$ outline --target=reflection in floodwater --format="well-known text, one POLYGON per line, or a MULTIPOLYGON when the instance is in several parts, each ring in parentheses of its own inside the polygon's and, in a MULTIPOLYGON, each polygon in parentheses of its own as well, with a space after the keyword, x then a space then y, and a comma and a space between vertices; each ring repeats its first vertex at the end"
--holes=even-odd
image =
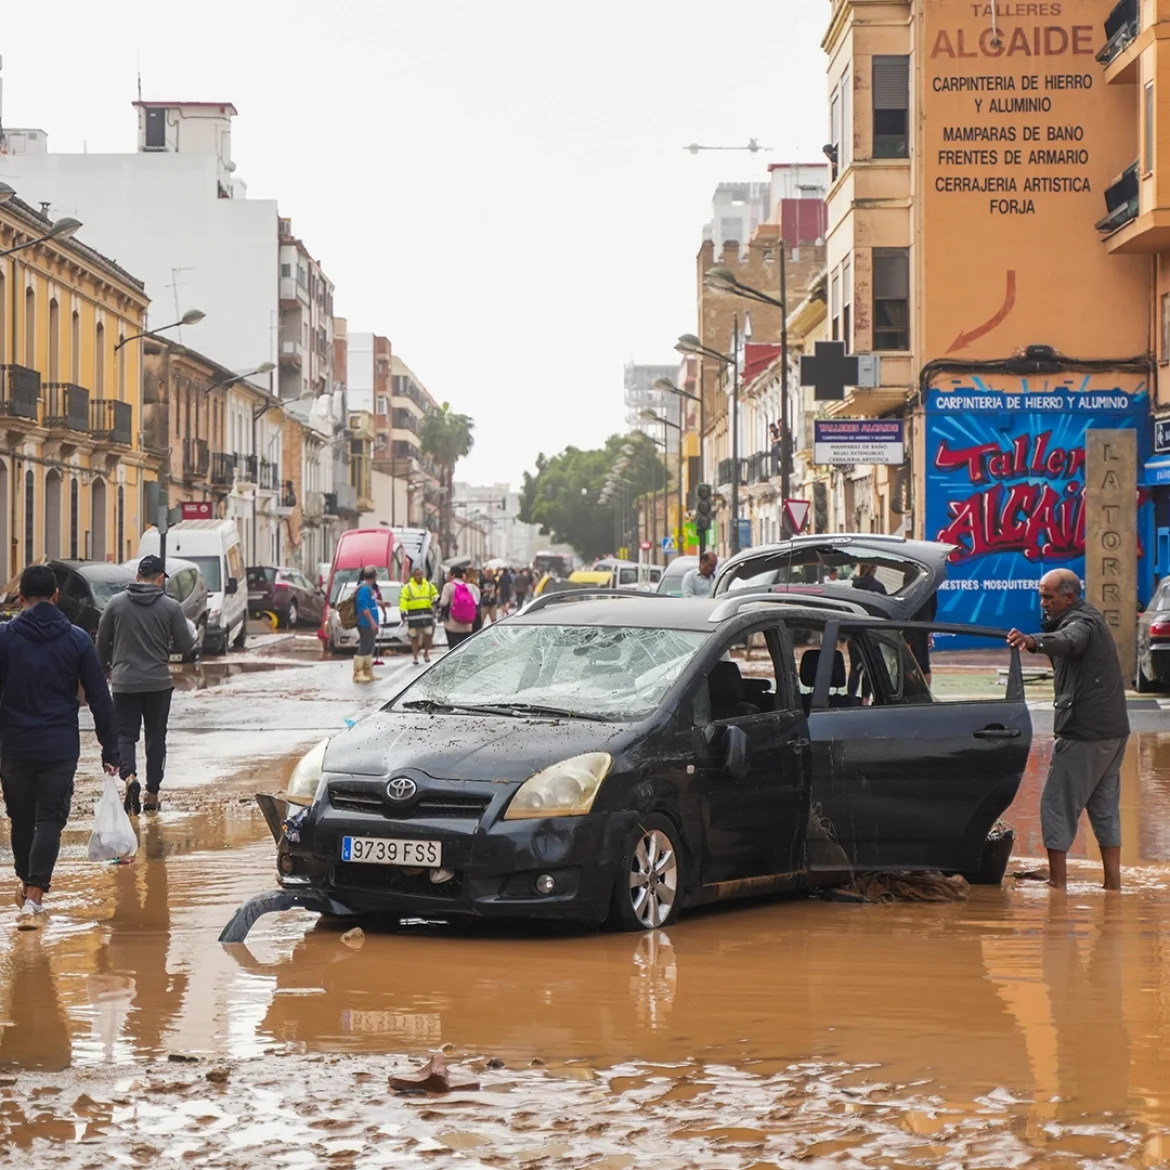
MULTIPOLYGON (((323 1134, 369 1142, 369 1125, 381 1126, 386 1165, 410 1146, 537 1161, 534 1151, 568 1141, 567 1157, 612 1166, 830 1164, 847 1150, 855 1165, 1052 1165, 1154 1166, 1170 1157, 1170 1057, 1163 1039, 1170 1026, 1164 971, 1170 970, 1170 833, 1170 736, 1135 736, 1123 772, 1128 891, 1107 897, 1090 865, 1075 869, 1067 896, 1027 884, 975 890, 967 904, 858 906, 799 900, 741 904, 689 915, 669 930, 640 935, 582 934, 543 927, 369 926, 358 951, 340 943, 341 928, 297 913, 263 919, 246 947, 222 949, 210 940, 244 895, 271 885, 272 850, 258 817, 236 805, 198 816, 145 819, 141 860, 126 867, 63 866, 58 919, 39 937, 15 937, 0 955, 0 1068, 37 1070, 0 1089, 0 1139, 26 1140, 14 1118, 35 1115, 21 1094, 55 1075, 65 1116, 81 1092, 107 1103, 118 1098, 119 1069, 186 1050, 213 1062, 281 1053, 232 1066, 249 1092, 230 1095, 241 1125, 279 1127, 284 1139, 327 1160, 323 1134), (486 1083, 482 1100, 448 1101, 428 1128, 425 1103, 397 1102, 385 1096, 387 1058, 401 1068, 442 1046, 486 1083)), ((226 1099, 206 1100, 205 1065, 184 1078, 164 1072, 156 1099, 113 1127, 129 1144, 164 1130, 166 1092, 187 1093, 186 1107, 229 1132, 226 1099)), ((1048 743, 1042 741, 1011 819, 1032 853, 1048 743)), ((235 1165, 263 1165, 262 1149, 241 1143, 235 1165)), ((189 1150, 227 1148, 207 1131, 189 1150)))

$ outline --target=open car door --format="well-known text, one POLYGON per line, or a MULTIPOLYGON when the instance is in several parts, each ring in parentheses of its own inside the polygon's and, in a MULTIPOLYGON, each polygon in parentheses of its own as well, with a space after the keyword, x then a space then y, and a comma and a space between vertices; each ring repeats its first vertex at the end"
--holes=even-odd
MULTIPOLYGON (((974 627, 842 620, 826 623, 809 710, 812 769, 808 853, 809 869, 822 872, 936 869, 948 872, 978 871, 988 833, 1014 799, 1027 764, 1032 735, 1018 652, 1005 646, 1006 631, 974 627), (999 652, 989 665, 965 673, 952 701, 940 701, 929 687, 907 642, 931 632, 962 633, 999 652), (994 663, 997 657, 1005 664, 1002 678, 994 663)), ((987 663, 986 653, 973 661, 987 663)))

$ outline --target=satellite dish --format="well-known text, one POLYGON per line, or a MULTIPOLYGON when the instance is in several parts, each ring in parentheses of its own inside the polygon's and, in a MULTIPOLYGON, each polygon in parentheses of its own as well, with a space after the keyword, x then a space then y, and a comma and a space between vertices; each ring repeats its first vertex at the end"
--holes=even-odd
POLYGON ((234 173, 237 168, 237 164, 232 160, 228 160, 226 164, 226 168, 229 173, 234 173))

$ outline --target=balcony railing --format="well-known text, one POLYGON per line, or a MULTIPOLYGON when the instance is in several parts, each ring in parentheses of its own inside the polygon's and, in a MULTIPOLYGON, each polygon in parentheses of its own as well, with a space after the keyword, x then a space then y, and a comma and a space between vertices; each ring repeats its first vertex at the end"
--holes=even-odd
POLYGON ((234 483, 237 465, 237 455, 220 452, 216 452, 211 454, 210 467, 210 482, 217 486, 230 486, 234 483))
POLYGON ((717 469, 717 486, 729 485, 732 481, 734 464, 732 459, 724 459, 719 462, 717 469))
POLYGON ((353 485, 347 482, 337 482, 335 492, 330 493, 334 498, 334 509, 330 514, 337 515, 352 515, 357 513, 357 493, 353 485))
POLYGON ((132 446, 132 406, 128 403, 106 399, 97 399, 90 403, 90 431, 94 439, 101 442, 127 446, 132 446))
POLYGON ((339 514, 338 492, 327 492, 323 494, 323 506, 325 515, 336 516, 339 514))
POLYGON ((280 488, 280 506, 286 508, 295 508, 297 501, 293 481, 283 481, 280 488))
POLYGON ((302 365, 303 353, 302 343, 298 341, 280 341, 280 364, 293 366, 298 368, 302 365))
POLYGON ((235 456, 237 476, 238 480, 244 483, 258 484, 259 459, 254 455, 237 455, 235 456))
POLYGON ((279 491, 278 469, 276 464, 262 457, 259 466, 259 478, 258 483, 259 487, 266 490, 279 491))
POLYGON ((189 439, 184 441, 183 452, 183 475, 199 478, 206 478, 209 469, 210 459, 210 454, 207 441, 202 439, 189 439))
POLYGON ((38 409, 40 394, 40 375, 38 371, 14 364, 0 365, 0 414, 36 421, 38 414, 38 409))
POLYGON ((1136 38, 1140 29, 1140 21, 1138 0, 1119 0, 1106 19, 1104 27, 1106 42, 1095 58, 1103 65, 1107 66, 1125 51, 1136 38))
POLYGON ((44 394, 43 424, 50 430, 66 430, 81 433, 88 433, 90 425, 90 402, 88 390, 70 383, 48 383, 43 386, 44 394))
POLYGON ((1139 162, 1134 162, 1105 190, 1104 195, 1108 214, 1094 225, 1098 231, 1104 234, 1110 234, 1138 217, 1139 208, 1139 162))

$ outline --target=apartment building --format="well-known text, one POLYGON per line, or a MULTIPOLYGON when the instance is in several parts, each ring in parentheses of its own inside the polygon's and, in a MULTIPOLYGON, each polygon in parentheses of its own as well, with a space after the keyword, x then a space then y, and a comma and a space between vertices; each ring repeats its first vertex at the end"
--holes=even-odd
POLYGON ((143 446, 141 341, 149 303, 141 280, 72 235, 80 225, 51 220, 5 188, 0 194, 0 252, 7 253, 0 265, 0 547, 7 549, 6 566, 10 578, 39 557, 67 557, 119 561, 134 554, 142 520, 157 495, 163 460, 143 446))
POLYGON ((334 286, 302 241, 293 234, 291 218, 282 217, 277 220, 280 246, 279 303, 279 389, 282 400, 306 399, 331 392, 333 381, 333 306, 334 286))

